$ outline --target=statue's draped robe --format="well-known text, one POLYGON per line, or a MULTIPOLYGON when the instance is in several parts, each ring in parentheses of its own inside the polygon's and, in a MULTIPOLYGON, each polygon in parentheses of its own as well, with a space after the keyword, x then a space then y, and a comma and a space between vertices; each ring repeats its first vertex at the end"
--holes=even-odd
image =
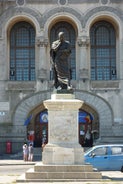
POLYGON ((53 42, 50 53, 52 59, 52 63, 54 67, 54 72, 55 84, 54 84, 56 88, 59 86, 63 87, 61 86, 65 85, 67 86, 69 85, 70 77, 70 63, 69 56, 71 52, 71 50, 70 43, 68 41, 64 41, 60 42, 60 40, 56 40, 58 41, 53 42))

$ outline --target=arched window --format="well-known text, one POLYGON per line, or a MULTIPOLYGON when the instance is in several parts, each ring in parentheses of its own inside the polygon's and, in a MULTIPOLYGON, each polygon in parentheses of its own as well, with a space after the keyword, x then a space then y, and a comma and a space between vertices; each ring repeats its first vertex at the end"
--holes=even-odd
POLYGON ((90 35, 91 53, 91 80, 115 80, 116 78, 116 35, 115 30, 112 24, 111 24, 106 21, 98 21, 100 22, 96 22, 91 28, 90 31, 90 35))
POLYGON ((24 22, 19 22, 14 25, 11 30, 10 35, 10 80, 15 81, 31 81, 35 80, 35 31, 32 25, 28 23, 23 21, 24 22))
POLYGON ((76 61, 75 56, 76 58, 75 53, 75 37, 76 39, 75 31, 72 25, 66 22, 62 21, 57 23, 52 27, 50 35, 50 39, 51 43, 56 40, 58 39, 58 33, 62 31, 64 32, 65 36, 65 40, 68 40, 70 42, 71 46, 71 52, 72 50, 70 57, 70 62, 72 75, 72 79, 75 80, 76 78, 76 66, 75 59, 76 61))

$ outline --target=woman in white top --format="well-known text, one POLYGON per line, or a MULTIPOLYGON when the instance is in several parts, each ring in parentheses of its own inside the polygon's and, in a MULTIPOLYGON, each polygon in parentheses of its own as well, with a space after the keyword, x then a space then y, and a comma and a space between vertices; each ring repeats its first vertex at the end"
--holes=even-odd
POLYGON ((28 148, 27 144, 24 144, 23 149, 23 153, 24 161, 28 161, 28 148))

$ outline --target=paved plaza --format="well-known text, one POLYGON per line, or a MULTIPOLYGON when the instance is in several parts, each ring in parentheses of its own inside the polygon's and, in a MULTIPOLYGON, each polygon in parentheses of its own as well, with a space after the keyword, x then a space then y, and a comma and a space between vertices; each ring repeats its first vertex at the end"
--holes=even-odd
MULTIPOLYGON (((7 159, 2 159, 4 160, 0 160, 0 184, 16 184, 16 179, 25 173, 28 169, 33 168, 37 161, 31 162, 24 162, 23 160, 7 159)), ((84 182, 43 182, 43 184, 51 184, 49 183, 56 184, 72 184, 70 183, 77 184, 101 184, 123 184, 123 173, 122 173, 119 171, 102 171, 103 181, 99 182, 94 182, 96 181, 90 182, 92 181, 84 182)), ((28 182, 28 184, 33 184, 32 182, 28 182)), ((34 183, 37 184, 38 184, 38 182, 34 183)), ((19 184, 21 184, 20 182, 19 184)))

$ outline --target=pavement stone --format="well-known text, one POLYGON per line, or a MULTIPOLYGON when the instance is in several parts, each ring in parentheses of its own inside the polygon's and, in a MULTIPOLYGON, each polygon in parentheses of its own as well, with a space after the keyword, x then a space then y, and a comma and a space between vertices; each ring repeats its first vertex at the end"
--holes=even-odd
MULTIPOLYGON (((104 181, 96 182, 97 181, 91 182, 92 181, 82 182, 75 182, 77 181, 73 182, 42 182, 42 184, 61 184, 65 183, 63 184, 123 184, 123 173, 119 171, 101 171, 104 181)), ((40 161, 28 162, 24 162, 23 160, 13 159, 5 159, 5 158, 0 160, 0 165, 28 165, 26 164, 30 165, 30 168, 35 166, 34 165, 38 162, 40 161)), ((16 181, 17 178, 21 176, 15 174, 9 175, 0 174, 0 184, 17 184, 16 181)), ((27 182, 23 183, 17 183, 20 184, 39 184, 39 183, 41 184, 40 182, 35 182, 37 183, 31 182, 27 182)), ((25 174, 23 172, 23 178, 25 174)))

